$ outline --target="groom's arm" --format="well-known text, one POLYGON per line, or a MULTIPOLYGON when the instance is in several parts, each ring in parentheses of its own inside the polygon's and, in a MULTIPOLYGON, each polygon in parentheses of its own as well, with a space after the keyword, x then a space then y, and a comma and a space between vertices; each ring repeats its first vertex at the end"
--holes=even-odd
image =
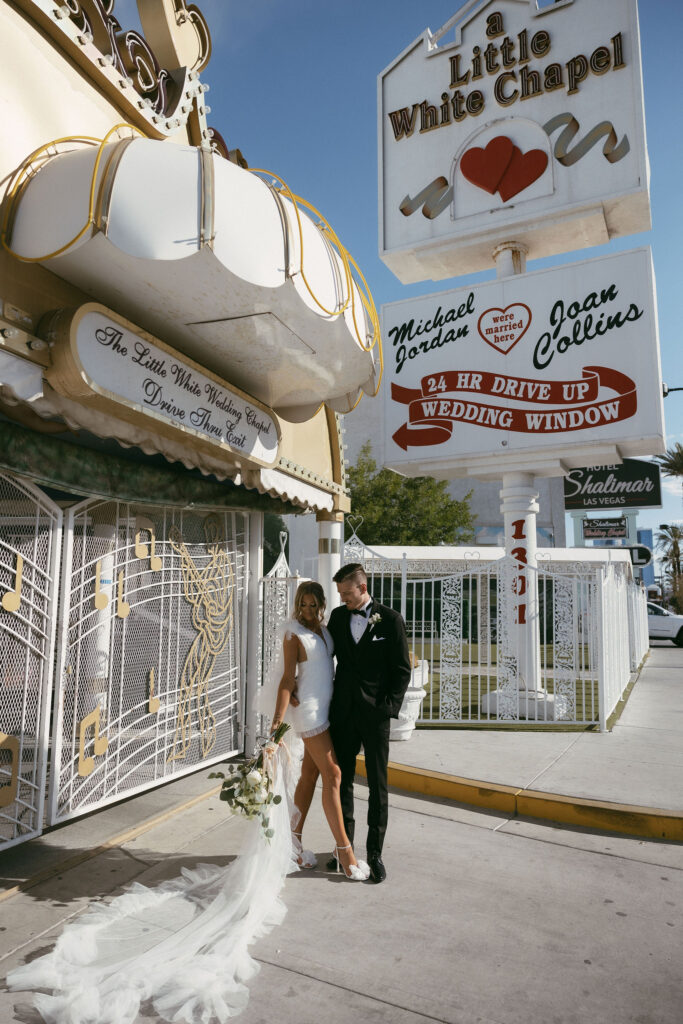
POLYGON ((391 709, 391 717, 397 718, 399 714, 404 697, 410 681, 412 669, 411 668, 405 624, 401 615, 397 614, 392 619, 392 635, 390 647, 390 670, 389 691, 387 695, 387 702, 391 709))

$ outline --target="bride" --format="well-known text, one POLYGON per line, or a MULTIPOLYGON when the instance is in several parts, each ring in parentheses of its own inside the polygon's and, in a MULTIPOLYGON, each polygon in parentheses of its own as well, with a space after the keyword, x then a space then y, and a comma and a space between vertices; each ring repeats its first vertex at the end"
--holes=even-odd
MULTIPOLYGON (((135 1024, 142 1004, 151 1001, 160 1019, 186 1024, 223 1024, 244 1010, 250 995, 245 983, 260 969, 247 947, 282 921, 286 909, 279 896, 287 873, 315 865, 313 854, 302 849, 300 838, 319 774, 322 778, 324 810, 335 840, 337 863, 349 879, 367 879, 370 868, 356 860, 344 829, 339 796, 340 773, 329 737, 328 710, 332 692, 332 638, 322 622, 326 599, 318 583, 303 583, 297 591, 293 617, 285 625, 273 728, 286 715, 303 741, 304 754, 300 778, 295 778, 298 761, 283 741, 275 755, 274 793, 282 798, 269 813, 273 839, 267 842, 257 819, 247 823, 245 848, 227 867, 201 863, 194 869, 183 869, 181 876, 150 888, 136 882, 108 904, 95 904, 65 927, 51 952, 11 971, 6 981, 11 990, 37 990, 33 1002, 47 1024, 135 1024)), ((261 688, 272 694, 274 685, 261 688)))
POLYGON ((301 836, 318 777, 322 776, 322 806, 335 842, 335 858, 338 866, 351 880, 365 880, 370 876, 367 863, 357 861, 344 827, 340 798, 341 773, 330 738, 328 713, 332 694, 334 672, 332 636, 323 624, 325 597, 321 584, 314 582, 303 582, 297 589, 292 620, 286 626, 283 641, 284 669, 280 682, 271 727, 273 732, 287 715, 304 745, 304 754, 299 781, 295 790, 291 827, 298 866, 312 868, 317 864, 314 854, 302 848, 301 836))

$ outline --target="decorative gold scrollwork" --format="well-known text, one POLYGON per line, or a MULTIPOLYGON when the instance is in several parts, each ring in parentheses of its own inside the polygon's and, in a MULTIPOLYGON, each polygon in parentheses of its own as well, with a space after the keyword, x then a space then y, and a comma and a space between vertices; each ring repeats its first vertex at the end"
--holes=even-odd
POLYGON ((101 709, 99 704, 93 711, 83 718, 79 724, 79 743, 78 774, 82 777, 86 777, 91 774, 94 769, 94 757, 100 757, 105 753, 108 747, 109 740, 107 736, 100 732, 100 717, 101 709), (85 746, 88 729, 93 728, 94 755, 90 756, 85 756, 85 746))
POLYGON ((9 784, 0 787, 0 808, 8 806, 14 802, 16 798, 18 789, 19 767, 19 741, 16 737, 0 732, 0 749, 4 749, 9 752, 11 760, 10 780, 9 784))
POLYGON ((16 612, 19 608, 21 601, 23 570, 23 557, 17 553, 16 560, 15 585, 13 590, 6 592, 1 599, 1 605, 7 612, 16 612))
MULTIPOLYGON (((114 13, 114 0, 65 0, 63 6, 69 11, 68 17, 81 34, 91 38, 94 45, 102 54, 104 59, 112 62, 124 79, 130 79, 135 89, 149 104, 154 113, 167 117, 173 116, 181 100, 180 78, 177 83, 168 70, 162 69, 153 51, 143 36, 133 30, 123 30, 114 13)), ((193 16, 193 24, 201 22, 202 30, 208 38, 208 28, 200 12, 193 16)), ((165 0, 153 0, 157 5, 165 0)))
POLYGON ((169 542, 181 559, 185 599, 192 605, 192 622, 198 634, 192 643, 182 668, 175 734, 167 762, 184 758, 191 742, 192 714, 192 700, 195 694, 202 756, 206 758, 216 743, 216 724, 209 697, 209 684, 216 659, 228 643, 233 628, 234 576, 231 558, 227 549, 220 516, 212 512, 203 522, 209 560, 204 568, 199 570, 191 556, 179 530, 174 526, 169 533, 169 542))

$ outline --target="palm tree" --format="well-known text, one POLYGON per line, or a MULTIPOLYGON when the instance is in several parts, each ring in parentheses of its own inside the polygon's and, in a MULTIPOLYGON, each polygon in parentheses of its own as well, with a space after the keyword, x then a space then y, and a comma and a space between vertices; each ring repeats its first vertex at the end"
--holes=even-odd
POLYGON ((661 526, 655 537, 656 547, 664 552, 661 558, 671 576, 673 590, 676 591, 676 585, 682 574, 683 544, 683 529, 679 526, 666 524, 661 526))
POLYGON ((674 476, 683 477, 683 446, 680 442, 676 442, 671 448, 668 448, 664 454, 655 457, 654 461, 659 464, 665 474, 669 476, 674 476))

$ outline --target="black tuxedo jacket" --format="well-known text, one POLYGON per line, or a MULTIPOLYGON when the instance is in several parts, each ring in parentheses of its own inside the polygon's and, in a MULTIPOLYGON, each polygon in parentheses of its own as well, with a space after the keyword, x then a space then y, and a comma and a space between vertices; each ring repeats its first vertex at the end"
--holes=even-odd
POLYGON ((350 626, 351 612, 344 606, 336 608, 331 613, 328 628, 333 638, 337 663, 330 712, 331 722, 345 718, 350 713, 365 715, 380 722, 398 716, 411 675, 411 671, 405 625, 400 614, 374 600, 369 615, 380 614, 380 621, 374 625, 368 624, 360 641, 356 644, 353 639, 350 626))

